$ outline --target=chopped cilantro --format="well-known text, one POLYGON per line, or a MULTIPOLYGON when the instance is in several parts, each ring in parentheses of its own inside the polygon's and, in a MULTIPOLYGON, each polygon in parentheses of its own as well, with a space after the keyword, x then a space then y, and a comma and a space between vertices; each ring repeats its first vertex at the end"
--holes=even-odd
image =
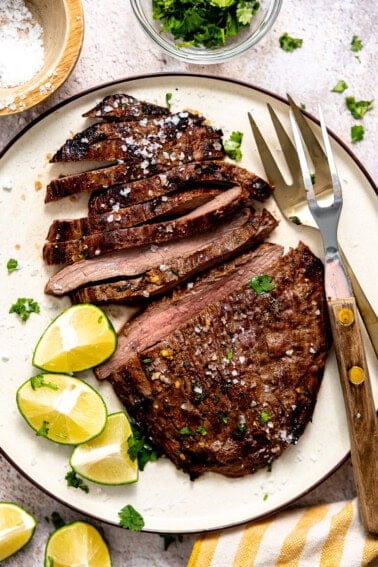
POLYGON ((221 412, 217 414, 217 416, 220 422, 225 425, 228 423, 228 417, 225 413, 221 412))
POLYGON ((269 493, 265 493, 263 496, 263 500, 266 501, 267 500, 269 495, 267 494, 269 493))
POLYGON ((53 382, 46 382, 44 381, 45 377, 42 373, 32 377, 30 381, 32 389, 35 390, 42 387, 47 387, 54 390, 58 390, 59 389, 57 385, 53 382))
POLYGON ((17 270, 18 268, 18 262, 16 259, 12 258, 10 258, 7 263, 7 269, 8 273, 11 273, 17 270))
POLYGON ((245 436, 246 432, 246 424, 244 423, 240 423, 235 427, 234 432, 234 436, 238 438, 242 438, 245 436))
POLYGON ((152 359, 150 358, 145 358, 142 360, 143 364, 150 364, 152 361, 152 359))
POLYGON ((303 41, 302 39, 289 36, 287 32, 286 32, 280 36, 279 41, 280 46, 284 51, 291 52, 298 48, 302 47, 303 41))
POLYGON ((78 488, 87 493, 89 493, 89 487, 85 484, 81 478, 77 476, 75 471, 71 469, 65 476, 65 478, 67 482, 67 486, 71 487, 78 488))
POLYGON ((181 543, 183 540, 183 535, 181 534, 176 534, 178 535, 172 534, 159 534, 164 540, 164 550, 166 551, 172 543, 176 542, 177 541, 181 543))
POLYGON ((372 110, 373 106, 373 101, 363 100, 356 101, 354 97, 350 96, 345 98, 346 105, 355 119, 361 119, 368 111, 372 110))
POLYGON ((201 426, 198 426, 196 430, 200 435, 205 436, 207 435, 207 431, 204 426, 199 425, 201 426))
POLYGON ((51 520, 55 528, 57 529, 64 526, 65 524, 65 522, 57 511, 53 511, 51 515, 51 520))
POLYGON ((139 470, 143 471, 146 464, 150 461, 152 462, 158 460, 158 454, 137 427, 133 423, 132 427, 133 435, 128 438, 128 453, 130 457, 133 461, 137 459, 138 461, 138 466, 139 470))
POLYGON ((343 80, 339 80, 336 84, 331 91, 332 92, 341 93, 345 91, 348 87, 347 83, 343 80))
POLYGON ((233 357, 233 350, 231 349, 229 349, 226 354, 226 360, 228 361, 232 361, 233 357))
POLYGON ((266 471, 268 472, 272 472, 272 462, 269 462, 266 466, 266 471))
POLYGON ((240 161, 242 157, 241 146, 242 141, 243 137, 243 133, 239 131, 233 131, 228 139, 223 141, 223 147, 225 152, 227 156, 236 161, 240 161))
POLYGON ((189 426, 188 425, 184 425, 179 431, 180 435, 191 435, 193 434, 189 426))
POLYGON ((253 277, 248 283, 249 287, 253 289, 258 295, 266 293, 275 289, 275 285, 271 276, 265 274, 261 274, 253 277))
POLYGON ((131 505, 127 505, 121 509, 118 514, 120 520, 120 524, 123 528, 131 530, 136 532, 141 531, 144 526, 144 520, 140 513, 131 505))
POLYGON ((302 223, 298 216, 291 216, 290 215, 289 220, 292 222, 297 225, 301 225, 302 223))
POLYGON ((260 412, 260 423, 263 425, 267 423, 269 421, 270 417, 268 412, 264 410, 260 412))
POLYGON ((312 184, 315 185, 316 181, 316 177, 315 173, 311 173, 310 176, 312 184))
POLYGON ((26 321, 30 316, 31 313, 40 313, 40 308, 37 302, 30 298, 18 298, 16 302, 9 308, 9 313, 16 313, 20 317, 22 321, 26 321))
POLYGON ((353 52, 358 52, 358 51, 362 50, 363 46, 361 39, 356 35, 353 35, 351 42, 351 48, 353 52))
POLYGON ((165 97, 166 105, 169 110, 171 109, 171 105, 172 93, 168 92, 170 93, 166 93, 165 97))
POLYGON ((49 429, 48 424, 49 426, 49 422, 45 420, 44 419, 40 428, 36 433, 37 436, 47 437, 49 429))
POLYGON ((351 141, 354 143, 363 140, 364 136, 364 129, 363 125, 353 125, 351 128, 351 141))
POLYGON ((162 32, 167 32, 172 34, 176 41, 178 39, 177 47, 194 46, 203 46, 210 49, 219 46, 225 45, 228 38, 237 35, 241 30, 250 25, 252 19, 260 7, 258 0, 184 0, 152 0, 153 18, 162 22, 162 32))

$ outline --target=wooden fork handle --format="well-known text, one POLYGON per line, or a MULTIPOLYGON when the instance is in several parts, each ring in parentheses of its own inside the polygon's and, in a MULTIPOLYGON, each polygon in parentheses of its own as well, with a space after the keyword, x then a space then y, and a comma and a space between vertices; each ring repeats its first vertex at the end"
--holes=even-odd
POLYGON ((367 530, 372 533, 378 533, 378 437, 377 418, 366 358, 355 299, 353 297, 345 299, 328 300, 328 305, 336 355, 344 398, 351 446, 351 456, 358 499, 361 520, 367 530))

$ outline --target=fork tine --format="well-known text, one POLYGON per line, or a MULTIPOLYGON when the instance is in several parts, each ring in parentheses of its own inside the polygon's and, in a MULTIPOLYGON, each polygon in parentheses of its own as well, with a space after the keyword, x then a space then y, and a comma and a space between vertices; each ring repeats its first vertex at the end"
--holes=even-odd
POLYGON ((267 103, 268 110, 279 141, 288 166, 295 184, 299 183, 301 178, 300 167, 298 155, 294 146, 291 140, 278 117, 276 113, 273 109, 271 105, 267 103))
POLYGON ((250 113, 248 113, 248 116, 253 133, 261 160, 267 176, 270 183, 277 187, 286 187, 286 183, 274 158, 259 129, 255 121, 250 113))
POLYGON ((324 116, 320 105, 318 105, 319 116, 324 145, 328 161, 330 173, 331 173, 332 184, 334 192, 334 197, 335 201, 342 199, 342 193, 341 186, 337 170, 336 165, 327 130, 325 123, 324 116))
POLYGON ((329 171, 329 167, 326 155, 324 151, 305 118, 300 109, 296 104, 290 95, 287 94, 287 97, 303 139, 304 143, 305 143, 309 154, 313 162, 317 177, 322 176, 321 182, 325 182, 328 181, 328 176, 326 173, 323 179, 323 170, 329 171))
POLYGON ((307 160, 305 153, 301 132, 297 123, 296 118, 292 110, 290 110, 290 120, 292 128, 299 161, 304 185, 306 191, 309 204, 311 209, 311 205, 316 203, 315 197, 315 193, 307 160))

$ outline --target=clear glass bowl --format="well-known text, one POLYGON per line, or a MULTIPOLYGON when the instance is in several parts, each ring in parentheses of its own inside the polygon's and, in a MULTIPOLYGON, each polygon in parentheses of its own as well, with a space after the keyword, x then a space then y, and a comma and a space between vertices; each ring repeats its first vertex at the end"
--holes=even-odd
POLYGON ((269 30, 275 21, 281 9, 282 0, 260 0, 260 6, 249 27, 244 29, 236 36, 229 38, 226 45, 212 49, 203 47, 177 47, 175 40, 171 34, 161 32, 161 22, 153 19, 152 14, 152 0, 130 0, 132 8, 138 20, 146 34, 164 51, 173 57, 187 63, 202 64, 218 64, 234 58, 240 55, 258 43, 265 35, 269 30))

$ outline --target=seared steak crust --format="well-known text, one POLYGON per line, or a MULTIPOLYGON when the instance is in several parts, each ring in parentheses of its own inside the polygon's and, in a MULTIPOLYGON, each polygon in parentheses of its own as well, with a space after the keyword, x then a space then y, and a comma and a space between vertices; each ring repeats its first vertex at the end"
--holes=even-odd
POLYGON ((248 283, 253 276, 261 273, 261 261, 253 262, 253 252, 198 279, 191 290, 182 290, 169 302, 163 300, 160 315, 164 320, 176 310, 176 325, 164 327, 153 335, 141 337, 148 324, 157 323, 153 308, 134 319, 123 331, 127 346, 120 342, 124 360, 108 377, 132 417, 158 448, 193 478, 210 471, 233 477, 246 475, 276 459, 288 445, 296 442, 311 418, 322 376, 328 347, 326 305, 323 289, 323 271, 321 262, 301 243, 297 249, 263 267, 263 273, 271 275, 275 288, 269 292, 258 295, 248 283), (199 298, 205 294, 206 304, 199 298), (198 301, 204 306, 199 310, 198 301))
POLYGON ((222 192, 210 201, 191 212, 176 219, 109 231, 92 233, 73 240, 50 242, 45 243, 43 250, 44 261, 48 264, 62 264, 75 262, 84 258, 89 258, 112 251, 148 244, 164 242, 188 237, 198 232, 203 232, 216 226, 221 219, 230 215, 246 203, 247 195, 240 187, 237 186, 222 192))
POLYGON ((91 195, 88 206, 90 215, 112 212, 128 206, 190 187, 198 185, 210 185, 228 187, 235 185, 239 185, 248 192, 251 198, 260 201, 264 201, 272 194, 273 188, 259 176, 233 163, 222 160, 218 161, 206 161, 186 164, 171 168, 154 176, 124 184, 116 185, 105 190, 96 192, 91 195))
POLYGON ((116 120, 120 119, 125 120, 138 120, 144 117, 166 115, 170 113, 168 108, 157 105, 147 102, 139 100, 130 95, 120 93, 116 93, 105 97, 94 107, 83 114, 84 117, 105 118, 108 120, 116 120))
POLYGON ((249 215, 249 219, 245 224, 223 234, 221 229, 217 230, 218 238, 214 235, 214 239, 206 244, 206 240, 197 250, 185 255, 178 250, 176 256, 166 263, 161 263, 149 269, 141 275, 135 278, 119 279, 94 285, 83 287, 74 291, 70 296, 73 303, 124 303, 129 304, 145 302, 164 294, 201 272, 231 258, 264 240, 277 225, 277 222, 268 211, 264 210, 256 215, 249 215))
MULTIPOLYGON (((151 137, 155 137, 161 142, 168 140, 173 140, 180 136, 182 131, 189 127, 199 127, 206 119, 203 117, 185 112, 178 112, 178 113, 135 121, 127 122, 103 122, 95 124, 76 134, 72 139, 68 139, 54 155, 50 161, 55 162, 77 161, 79 160, 88 159, 88 152, 92 151, 91 148, 95 143, 98 148, 105 147, 98 144, 111 141, 121 141, 126 148, 132 145, 139 145, 147 139, 151 142, 151 137)), ((101 160, 106 159, 105 156, 101 156, 101 160)))

